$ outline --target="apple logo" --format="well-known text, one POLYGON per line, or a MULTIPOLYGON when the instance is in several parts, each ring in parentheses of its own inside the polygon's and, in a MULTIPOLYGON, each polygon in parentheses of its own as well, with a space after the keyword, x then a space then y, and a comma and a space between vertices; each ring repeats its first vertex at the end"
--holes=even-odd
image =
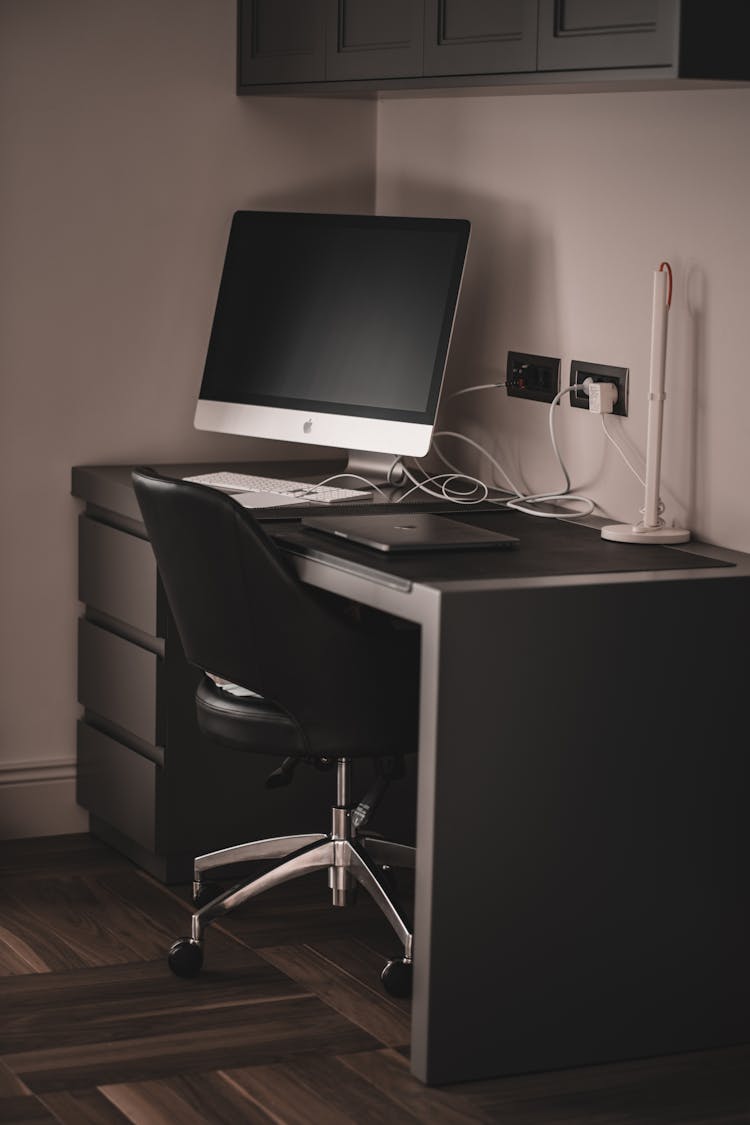
POLYGON ((304 422, 303 427, 303 432, 307 434, 311 432, 313 423, 312 424, 312 419, 309 419, 304 422))

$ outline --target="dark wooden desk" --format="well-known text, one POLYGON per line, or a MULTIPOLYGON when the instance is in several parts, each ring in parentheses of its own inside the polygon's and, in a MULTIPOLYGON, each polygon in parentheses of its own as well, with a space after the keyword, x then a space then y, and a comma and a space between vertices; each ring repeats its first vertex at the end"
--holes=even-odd
MULTIPOLYGON (((419 624, 422 631, 420 742, 417 777, 415 955, 411 1064, 418 1079, 438 1083, 724 1045, 750 1039, 750 915, 746 891, 748 762, 746 729, 746 662, 740 658, 750 634, 750 557, 701 544, 657 549, 604 543, 593 528, 575 528, 544 554, 561 528, 527 516, 516 559, 500 558, 494 574, 432 559, 408 574, 375 555, 304 538, 289 520, 275 525, 305 581, 419 624)), ((124 467, 76 469, 73 491, 88 503, 89 520, 137 534, 137 512, 124 467)))

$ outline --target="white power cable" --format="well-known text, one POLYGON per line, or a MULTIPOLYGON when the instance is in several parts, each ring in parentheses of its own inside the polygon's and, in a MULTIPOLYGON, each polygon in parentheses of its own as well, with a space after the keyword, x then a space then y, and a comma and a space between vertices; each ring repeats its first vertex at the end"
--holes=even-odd
POLYGON ((506 381, 497 382, 466 387, 450 393, 445 397, 445 401, 458 396, 471 392, 488 389, 494 389, 506 387, 508 385, 506 381))
POLYGON ((645 486, 645 482, 643 477, 639 473, 628 458, 623 450, 616 440, 606 427, 606 415, 601 414, 601 422, 603 431, 606 437, 614 447, 640 484, 645 486))
POLYGON ((412 487, 395 500, 396 504, 400 503, 414 492, 419 490, 436 499, 446 500, 459 505, 473 505, 481 503, 487 499, 489 491, 488 486, 480 480, 463 473, 439 474, 425 477, 420 481, 403 465, 405 475, 412 483, 412 487), (472 486, 472 492, 457 493, 451 490, 452 483, 459 480, 467 481, 472 486), (433 484, 437 485, 438 491, 433 490, 427 486, 433 484), (479 496, 473 497, 471 493, 479 489, 479 496))
MULTIPOLYGON (((522 493, 499 462, 479 443, 466 435, 456 431, 441 430, 434 433, 433 438, 451 437, 465 442, 481 453, 497 470, 506 480, 510 486, 510 491, 517 497, 521 497, 522 493)), ((455 473, 461 472, 455 466, 451 464, 436 445, 434 451, 444 464, 455 473)), ((507 492, 508 490, 484 483, 488 491, 496 491, 507 492)))
MULTIPOLYGON (((565 519, 578 518, 589 515, 595 509, 595 501, 589 497, 571 492, 571 481, 557 444, 554 423, 554 408, 565 394, 581 389, 576 383, 558 392, 550 403, 548 422, 552 447, 565 481, 565 489, 552 492, 533 494, 524 494, 497 459, 479 442, 457 431, 441 430, 433 433, 433 440, 448 437, 465 442, 486 458, 509 485, 509 490, 488 483, 462 471, 452 464, 437 445, 433 445, 434 452, 450 472, 429 475, 419 466, 424 475, 421 481, 401 462, 404 474, 412 486, 391 503, 399 504, 418 490, 434 498, 461 505, 470 506, 486 502, 514 509, 542 518, 565 519), (536 510, 534 505, 545 503, 565 504, 571 502, 585 504, 583 511, 544 512, 536 510), (490 497, 490 491, 504 494, 496 499, 490 497), (467 488, 459 488, 459 482, 465 482, 467 488)), ((448 394, 448 399, 470 392, 507 387, 507 381, 469 386, 448 394)), ((311 487, 311 491, 322 484, 345 477, 361 480, 387 499, 386 495, 377 484, 358 474, 337 474, 311 487)), ((603 413, 602 425, 606 435, 641 482, 638 474, 607 430, 603 413)))
MULTIPOLYGON (((645 486, 645 480, 636 469, 614 437, 609 431, 606 425, 606 415, 602 414, 601 417, 602 428, 606 437, 618 452, 622 459, 641 485, 645 486)), ((665 506, 663 500, 659 497, 657 506, 658 522, 658 526, 664 526, 665 522, 662 516, 665 506)), ((639 509, 639 515, 645 516, 645 505, 639 509)))
POLYGON ((381 494, 386 501, 389 499, 387 495, 377 484, 361 475, 349 472, 334 474, 318 482, 312 484, 297 496, 297 499, 302 500, 311 493, 335 480, 348 479, 353 479, 361 481, 381 494))
POLYGON ((564 395, 580 389, 577 384, 571 384, 558 392, 551 401, 549 413, 549 428, 552 447, 565 480, 565 489, 554 493, 528 495, 507 501, 505 506, 541 517, 562 519, 577 518, 591 514, 595 507, 595 501, 589 497, 571 492, 570 478, 557 445, 554 426, 554 408, 564 395), (568 502, 578 502, 586 505, 583 511, 556 513, 534 511, 532 507, 524 506, 540 503, 566 503, 568 502))
MULTIPOLYGON (((554 408, 564 395, 580 388, 574 384, 560 391, 551 402, 548 421, 551 441, 555 455, 565 480, 565 488, 561 491, 536 494, 524 494, 518 487, 500 463, 480 443, 460 432, 444 430, 434 432, 433 439, 449 437, 462 441, 471 446, 490 462, 510 486, 511 498, 489 498, 490 491, 507 494, 508 490, 495 486, 463 472, 450 462, 437 445, 433 445, 434 452, 451 473, 427 476, 420 482, 404 467, 405 472, 413 487, 400 497, 397 503, 414 492, 420 490, 435 498, 468 505, 477 504, 487 500, 491 503, 515 509, 542 518, 566 519, 577 518, 589 515, 594 509, 595 503, 592 498, 570 492, 571 482, 557 444, 554 425, 554 408), (565 504, 569 502, 585 504, 583 511, 542 512, 535 509, 534 505, 545 503, 565 504), (473 488, 483 489, 478 497, 471 497, 471 493, 458 497, 450 487, 458 480, 467 481, 473 488), (426 486, 436 484, 440 491, 436 491, 426 486)), ((507 381, 471 386, 452 393, 448 398, 473 391, 506 387, 507 381)))

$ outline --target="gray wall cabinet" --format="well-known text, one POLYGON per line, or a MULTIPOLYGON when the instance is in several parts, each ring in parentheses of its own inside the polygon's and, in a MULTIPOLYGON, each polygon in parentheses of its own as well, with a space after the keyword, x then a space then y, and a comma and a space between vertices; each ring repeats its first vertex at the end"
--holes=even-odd
POLYGON ((665 81, 669 80, 750 81, 750 60, 743 47, 750 32, 750 4, 743 0, 617 0, 378 0, 238 0, 238 93, 375 93, 380 90, 480 85, 665 81))

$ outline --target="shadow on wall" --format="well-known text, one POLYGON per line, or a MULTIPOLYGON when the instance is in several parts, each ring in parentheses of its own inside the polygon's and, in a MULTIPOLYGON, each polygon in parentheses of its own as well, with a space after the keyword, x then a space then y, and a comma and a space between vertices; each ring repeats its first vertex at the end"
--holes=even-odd
MULTIPOLYGON (((525 204, 516 201, 498 204, 497 199, 464 192, 459 195, 442 184, 400 181, 397 187, 398 206, 377 207, 378 214, 460 218, 471 220, 472 230, 445 385, 447 393, 476 382, 495 381, 504 376, 507 349, 531 350, 533 341, 558 338, 558 317, 552 237, 544 235, 538 216, 525 204)), ((351 212, 352 191, 339 184, 323 180, 294 186, 287 191, 250 196, 239 205, 249 209, 335 211, 351 212)))
POLYGON ((709 497, 700 494, 701 456, 707 446, 708 435, 704 432, 709 415, 705 402, 701 402, 701 388, 706 396, 706 328, 708 281, 704 270, 695 264, 686 269, 684 285, 686 296, 686 313, 682 351, 685 357, 683 376, 687 384, 686 405, 687 416, 678 423, 685 438, 681 451, 682 463, 679 479, 687 482, 683 504, 686 515, 685 526, 691 527, 694 512, 705 509, 709 497))
MULTIPOLYGON (((460 301, 456 319, 445 386, 447 393, 478 382, 495 381, 504 377, 507 349, 531 351, 540 339, 553 341, 558 338, 558 317, 553 238, 545 234, 539 217, 527 204, 511 201, 498 203, 497 198, 452 190, 445 184, 401 180, 389 194, 399 203, 376 208, 380 214, 469 219, 472 229, 460 301)), ((271 195, 255 194, 242 202, 242 207, 277 210, 352 211, 350 201, 356 194, 338 183, 322 180, 316 183, 305 183, 271 195)))
POLYGON ((232 109, 242 120, 254 164, 252 179, 247 182, 255 186, 255 193, 240 205, 250 207, 266 206, 274 210, 372 211, 375 198, 375 102, 366 100, 304 97, 279 97, 271 96, 237 97, 232 109))
MULTIPOLYGON (((473 224, 440 410, 439 428, 467 433, 477 430, 477 420, 481 420, 478 438, 494 455, 502 413, 510 408, 504 392, 483 391, 450 399, 449 394, 470 386, 504 381, 508 349, 559 355, 559 314, 554 241, 541 215, 525 201, 481 194, 445 180, 430 182, 397 177, 379 187, 378 210, 383 213, 465 218, 473 224)), ((513 419, 513 428, 520 438, 513 451, 503 450, 502 462, 518 461, 518 450, 527 433, 537 436, 539 415, 519 410, 513 419)), ((461 442, 460 466, 488 478, 489 463, 461 442)), ((513 466, 514 477, 522 476, 517 464, 513 466)))
MULTIPOLYGON (((709 416, 706 375, 706 333, 708 280, 703 267, 673 258, 674 295, 668 321, 664 408, 662 418, 662 463, 660 469, 660 496, 665 506, 664 519, 679 526, 694 527, 696 512, 706 508, 708 497, 705 454, 709 441, 706 423, 709 416)), ((625 426, 614 431, 622 451, 645 474, 649 413, 649 366, 645 363, 631 380, 629 417, 625 426)), ((592 465, 582 488, 593 488, 610 450, 603 445, 601 466, 592 465)), ((623 518, 636 521, 643 512, 643 506, 623 509, 623 518)), ((643 485, 633 485, 632 478, 625 478, 633 489, 638 505, 645 503, 643 485)), ((644 323, 643 331, 648 341, 649 321, 644 323)))
POLYGON ((254 193, 238 203, 238 209, 285 211, 304 211, 324 213, 372 213, 374 193, 358 176, 350 179, 336 180, 321 179, 296 183, 281 191, 254 193))

